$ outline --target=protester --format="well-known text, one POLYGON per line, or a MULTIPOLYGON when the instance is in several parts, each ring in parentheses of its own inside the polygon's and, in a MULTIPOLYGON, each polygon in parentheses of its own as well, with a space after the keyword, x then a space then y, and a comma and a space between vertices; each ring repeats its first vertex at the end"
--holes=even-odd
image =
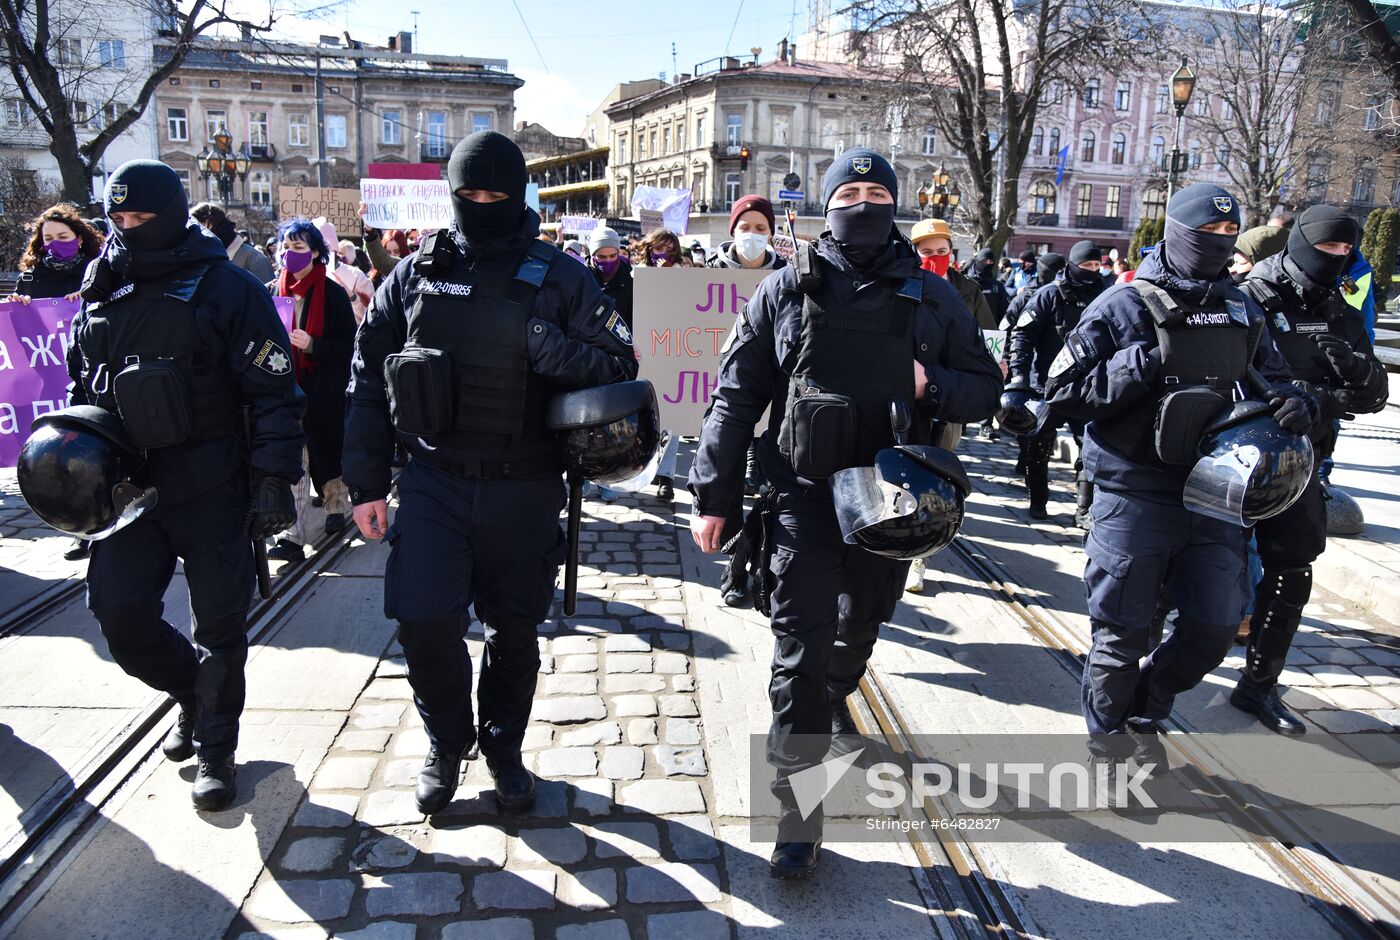
POLYGON ((665 267, 690 266, 683 255, 679 239, 675 234, 665 229, 658 229, 645 236, 634 251, 634 257, 639 265, 651 267, 665 267))
POLYGON ((714 268, 778 269, 785 266, 785 261, 771 248, 771 240, 776 226, 774 210, 769 200, 757 194, 750 194, 742 197, 734 203, 729 218, 729 233, 732 240, 722 243, 713 255, 705 261, 704 266, 714 268))
POLYGON ((357 325, 362 321, 373 295, 374 287, 369 277, 351 264, 346 264, 334 223, 325 217, 318 217, 312 221, 318 228, 328 249, 328 271, 346 292, 350 299, 357 325))
POLYGON ((237 231, 234 223, 221 208, 211 203, 204 202, 192 207, 190 214, 200 225, 217 237, 224 246, 229 258, 235 265, 248 271, 261 281, 265 282, 271 280, 274 272, 269 261, 237 231))
POLYGON ((1134 278, 1136 273, 1125 258, 1120 257, 1113 260, 1112 269, 1115 284, 1130 283, 1134 278))
POLYGON ((582 242, 576 239, 569 239, 564 242, 563 248, 563 252, 576 260, 586 263, 586 249, 582 242))
POLYGON ((307 472, 295 488, 297 523, 278 535, 268 557, 291 562, 305 557, 304 546, 321 534, 310 530, 308 508, 312 504, 312 488, 323 503, 326 514, 324 530, 331 535, 344 529, 350 506, 347 491, 341 479, 341 455, 344 439, 346 396, 356 324, 349 296, 335 279, 327 276, 329 250, 320 229, 310 220, 300 216, 284 223, 281 228, 281 273, 272 288, 278 296, 295 298, 293 328, 289 333, 297 382, 307 398, 303 425, 307 438, 305 460, 307 472))
POLYGON ((605 227, 598 227, 590 234, 588 245, 588 266, 606 295, 611 299, 629 329, 633 328, 633 287, 632 268, 622 249, 622 242, 615 230, 605 227))

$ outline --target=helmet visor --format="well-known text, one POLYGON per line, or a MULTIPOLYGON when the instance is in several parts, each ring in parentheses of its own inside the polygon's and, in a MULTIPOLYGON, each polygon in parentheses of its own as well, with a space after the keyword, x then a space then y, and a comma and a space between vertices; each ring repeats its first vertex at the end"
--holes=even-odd
POLYGON ((909 491, 883 478, 876 467, 855 467, 836 472, 829 480, 839 525, 844 541, 848 544, 857 544, 856 534, 871 526, 913 514, 917 508, 917 500, 909 491))
POLYGON ((130 524, 155 507, 158 501, 158 493, 155 487, 141 488, 129 482, 122 482, 113 487, 112 497, 116 515, 113 521, 106 527, 96 532, 88 533, 76 533, 78 538, 89 541, 99 541, 105 539, 130 524))
POLYGON ((635 475, 618 482, 610 482, 603 484, 607 489, 626 492, 639 492, 647 487, 655 478, 664 452, 669 443, 669 432, 665 432, 666 435, 657 447, 653 448, 651 455, 645 466, 635 475))
POLYGON ((1229 450, 1224 454, 1201 457, 1190 471, 1183 492, 1183 504, 1187 509, 1228 523, 1243 526, 1253 524, 1244 520, 1244 507, 1251 480, 1262 459, 1261 449, 1254 445, 1246 445, 1229 450))

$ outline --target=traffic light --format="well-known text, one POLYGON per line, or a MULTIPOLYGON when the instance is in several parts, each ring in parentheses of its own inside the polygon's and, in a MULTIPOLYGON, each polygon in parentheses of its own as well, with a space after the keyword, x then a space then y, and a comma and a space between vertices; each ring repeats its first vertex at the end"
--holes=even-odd
POLYGON ((742 146, 739 153, 741 170, 742 171, 746 170, 748 165, 750 154, 749 148, 742 146))

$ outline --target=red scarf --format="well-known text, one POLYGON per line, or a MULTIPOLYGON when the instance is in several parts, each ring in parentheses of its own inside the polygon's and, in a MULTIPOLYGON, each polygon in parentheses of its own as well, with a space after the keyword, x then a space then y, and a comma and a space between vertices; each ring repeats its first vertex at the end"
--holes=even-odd
MULTIPOLYGON (((326 266, 319 262, 312 262, 310 273, 298 280, 284 268, 279 276, 278 285, 278 295, 303 298, 303 321, 300 327, 312 337, 321 337, 324 329, 324 305, 326 274, 326 266)), ((300 348, 293 347, 292 351, 298 380, 315 372, 315 359, 300 348)))

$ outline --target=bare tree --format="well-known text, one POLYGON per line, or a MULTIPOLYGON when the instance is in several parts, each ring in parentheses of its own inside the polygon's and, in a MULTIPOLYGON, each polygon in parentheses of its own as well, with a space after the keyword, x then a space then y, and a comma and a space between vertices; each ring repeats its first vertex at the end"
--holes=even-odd
MULTIPOLYGON (((1345 10, 1356 33, 1364 43, 1370 59, 1388 84, 1390 96, 1400 101, 1400 44, 1390 30, 1374 3, 1369 0, 1337 0, 1340 6, 1345 10)), ((1393 124, 1398 122, 1393 105, 1389 115, 1393 124)))
POLYGON ((973 218, 978 242, 999 251, 1009 239, 1020 200, 1019 184, 1040 105, 1053 85, 1077 86, 1082 79, 1118 67, 1148 47, 1153 29, 1133 0, 858 0, 853 7, 866 62, 891 74, 912 113, 926 118, 965 160, 971 194, 965 193, 963 205, 973 218))
POLYGON ((30 235, 28 228, 30 221, 55 202, 57 194, 48 190, 33 169, 28 166, 23 159, 15 156, 0 157, 0 270, 15 271, 28 243, 30 235))
MULTIPOLYGON (((50 137, 50 151, 58 162, 64 198, 87 207, 92 176, 108 146, 140 119, 157 88, 181 66, 200 36, 220 25, 265 32, 271 29, 278 15, 276 0, 267 0, 267 15, 258 22, 236 15, 238 0, 193 0, 187 4, 161 0, 0 0, 0 26, 4 27, 5 52, 10 75, 25 103, 50 137), (171 49, 170 57, 143 70, 114 68, 111 51, 104 53, 91 39, 94 27, 113 17, 114 2, 159 30, 171 49)), ((323 14, 329 7, 319 6, 311 10, 298 10, 300 16, 323 14)))

